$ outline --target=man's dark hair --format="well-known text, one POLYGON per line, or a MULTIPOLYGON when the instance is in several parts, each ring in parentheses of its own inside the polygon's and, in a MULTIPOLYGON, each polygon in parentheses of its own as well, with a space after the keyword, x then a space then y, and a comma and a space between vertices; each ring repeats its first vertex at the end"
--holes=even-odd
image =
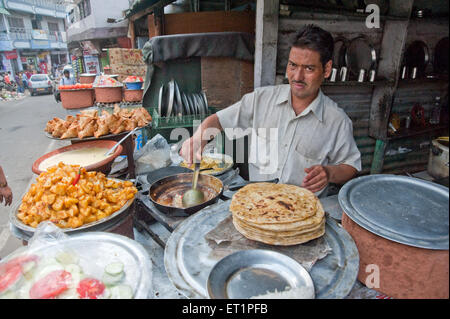
POLYGON ((328 32, 319 27, 312 24, 310 24, 303 27, 296 35, 292 43, 291 47, 301 48, 305 48, 316 51, 320 54, 321 63, 324 66, 330 59, 331 61, 334 49, 334 41, 332 35, 328 32))

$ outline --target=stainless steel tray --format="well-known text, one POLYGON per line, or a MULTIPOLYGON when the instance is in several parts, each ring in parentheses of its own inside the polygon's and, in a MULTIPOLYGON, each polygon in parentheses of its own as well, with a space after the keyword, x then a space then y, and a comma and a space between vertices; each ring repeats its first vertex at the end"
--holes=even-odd
POLYGON ((338 197, 340 205, 348 216, 356 223, 370 232, 392 241, 416 247, 431 249, 449 249, 449 191, 446 187, 430 182, 415 178, 397 175, 381 174, 358 177, 348 182, 341 189, 338 197))
POLYGON ((314 286, 311 278, 306 269, 293 259, 283 254, 269 250, 259 249, 252 249, 235 252, 223 258, 213 267, 208 278, 207 285, 208 293, 211 299, 247 299, 252 297, 264 295, 268 293, 281 292, 287 289, 292 290, 301 290, 303 299, 314 299, 314 286))
POLYGON ((7 260, 14 255, 31 254, 36 254, 50 259, 62 251, 70 251, 76 253, 79 257, 79 263, 84 272, 96 278, 102 278, 105 266, 114 261, 121 261, 124 265, 124 269, 125 275, 124 282, 132 287, 135 299, 146 299, 151 297, 152 283, 152 263, 150 257, 145 249, 138 243, 124 236, 109 233, 99 232, 90 232, 71 236, 68 238, 46 243, 26 250, 21 250, 6 257, 7 260))
MULTIPOLYGON (((98 231, 103 230, 104 227, 113 223, 118 219, 122 217, 121 215, 128 210, 133 203, 136 196, 129 200, 128 200, 122 208, 110 215, 100 220, 91 223, 85 224, 77 228, 60 228, 65 233, 72 234, 89 231, 98 231)), ((9 218, 12 225, 16 227, 27 235, 31 237, 34 233, 36 229, 32 227, 25 224, 17 218, 18 209, 21 204, 21 201, 18 201, 10 210, 9 218)), ((107 178, 109 179, 122 182, 122 180, 111 178, 107 178)))
MULTIPOLYGON (((184 295, 189 298, 208 298, 207 285, 207 279, 212 268, 218 261, 209 257, 211 250, 205 238, 206 234, 213 229, 230 214, 229 210, 230 200, 224 202, 220 202, 203 209, 185 220, 174 230, 166 244, 164 262, 167 274, 173 285, 184 295)), ((356 280, 359 267, 359 255, 355 243, 348 233, 331 218, 327 217, 325 238, 332 250, 326 257, 316 262, 310 272, 315 288, 316 298, 343 298, 349 294, 356 280)))

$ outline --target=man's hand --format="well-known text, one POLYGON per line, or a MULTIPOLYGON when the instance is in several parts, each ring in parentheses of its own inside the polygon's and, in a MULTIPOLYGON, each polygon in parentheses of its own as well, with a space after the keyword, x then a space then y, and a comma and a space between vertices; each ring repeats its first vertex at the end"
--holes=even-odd
POLYGON ((195 162, 200 162, 201 160, 201 156, 204 145, 203 145, 202 141, 197 138, 195 134, 193 134, 195 135, 188 139, 183 143, 179 153, 184 159, 187 164, 190 165, 195 162))
POLYGON ((7 206, 11 205, 12 201, 12 192, 9 186, 4 186, 6 187, 0 187, 0 203, 4 202, 3 201, 4 198, 5 200, 5 205, 7 206))
POLYGON ((307 174, 302 182, 301 186, 309 190, 314 193, 319 191, 326 187, 329 182, 329 174, 327 170, 324 166, 320 165, 314 165, 304 170, 307 174))

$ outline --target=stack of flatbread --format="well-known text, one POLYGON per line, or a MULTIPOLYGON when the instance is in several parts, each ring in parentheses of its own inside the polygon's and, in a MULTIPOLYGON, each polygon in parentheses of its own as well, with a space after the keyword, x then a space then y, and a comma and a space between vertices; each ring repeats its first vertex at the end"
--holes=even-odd
POLYGON ((300 244, 322 236, 325 232, 325 213, 319 200, 313 193, 306 189, 294 185, 265 183, 254 183, 247 185, 234 194, 230 205, 230 209, 233 219, 233 223, 237 230, 244 236, 249 239, 272 245, 281 245, 286 246, 300 244))

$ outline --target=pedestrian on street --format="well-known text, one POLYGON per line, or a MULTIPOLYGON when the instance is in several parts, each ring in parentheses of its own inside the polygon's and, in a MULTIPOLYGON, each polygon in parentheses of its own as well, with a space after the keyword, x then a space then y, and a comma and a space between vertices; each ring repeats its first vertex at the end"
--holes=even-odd
POLYGON ((26 72, 23 72, 21 75, 22 82, 23 84, 24 90, 27 89, 28 89, 28 78, 26 74, 26 72))
POLYGON ((23 86, 19 72, 16 72, 15 76, 14 78, 17 85, 17 92, 19 93, 23 93, 24 91, 23 86))
POLYGON ((5 205, 7 206, 11 205, 13 196, 12 197, 12 192, 9 186, 8 185, 6 178, 3 171, 2 167, 0 165, 0 204, 4 203, 3 202, 3 198, 5 201, 5 205))
POLYGON ((75 80, 74 78, 70 76, 70 71, 66 69, 63 73, 63 77, 61 79, 59 83, 59 85, 73 85, 75 84, 75 80))

